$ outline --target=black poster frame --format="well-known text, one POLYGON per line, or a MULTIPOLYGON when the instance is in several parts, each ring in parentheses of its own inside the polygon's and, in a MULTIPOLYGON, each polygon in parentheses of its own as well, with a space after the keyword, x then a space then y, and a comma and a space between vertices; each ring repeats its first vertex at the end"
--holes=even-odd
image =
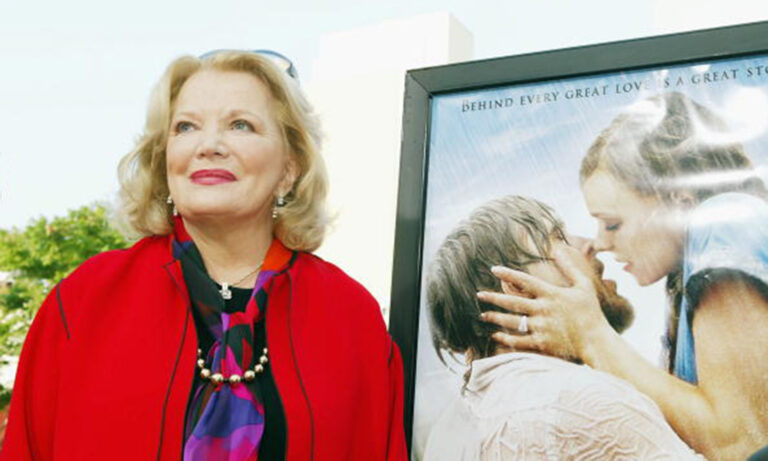
POLYGON ((425 218, 426 185, 429 160, 431 101, 437 95, 583 76, 594 76, 602 74, 733 58, 768 53, 768 21, 748 24, 542 52, 412 70, 406 73, 399 183, 391 298, 390 331, 402 351, 405 379, 405 418, 406 438, 411 447, 415 382, 417 337, 419 329, 428 327, 419 323, 420 290, 425 218))

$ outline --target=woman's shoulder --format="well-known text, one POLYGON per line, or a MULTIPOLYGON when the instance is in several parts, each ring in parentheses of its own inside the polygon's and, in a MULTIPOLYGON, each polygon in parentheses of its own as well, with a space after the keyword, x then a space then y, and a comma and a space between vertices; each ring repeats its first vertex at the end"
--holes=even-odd
POLYGON ((695 305, 699 289, 707 286, 706 280, 694 281, 701 275, 720 273, 731 273, 735 271, 749 276, 764 283, 768 283, 768 217, 768 203, 759 197, 742 193, 723 193, 710 198, 701 203, 693 212, 688 227, 683 270, 683 275, 690 301, 695 305))
POLYGON ((715 247, 729 249, 754 246, 760 247, 765 244, 768 237, 768 202, 760 197, 743 193, 722 193, 709 198, 698 205, 691 213, 687 227, 687 250, 690 255, 711 251, 715 247))
POLYGON ((363 285, 349 275, 343 270, 334 264, 316 255, 299 251, 295 265, 297 273, 303 280, 312 285, 327 290, 335 292, 342 292, 346 296, 354 296, 367 299, 375 303, 375 299, 363 285))
POLYGON ((96 280, 107 278, 113 275, 123 273, 132 266, 151 264, 153 260, 159 263, 168 262, 172 260, 167 237, 163 236, 149 236, 141 239, 128 248, 111 250, 97 254, 87 259, 66 278, 68 285, 76 284, 82 280, 92 283, 96 280))
POLYGON ((751 194, 736 192, 729 192, 715 195, 704 200, 693 209, 689 223, 692 228, 711 226, 720 223, 742 223, 746 221, 757 221, 766 219, 768 215, 768 201, 760 197, 751 194))
POLYGON ((146 237, 128 248, 108 251, 93 256, 84 262, 54 288, 55 299, 58 304, 58 309, 71 331, 77 331, 94 318, 92 314, 97 311, 114 313, 120 311, 127 294, 138 287, 144 287, 147 293, 155 293, 163 280, 163 265, 172 261, 167 237, 146 237), (105 310, 105 300, 113 300, 107 304, 111 309, 105 310))
POLYGON ((292 274, 295 278, 294 287, 303 296, 315 303, 322 303, 323 308, 336 313, 351 322, 374 324, 378 327, 384 325, 382 313, 378 302, 370 292, 360 283, 337 266, 315 255, 307 253, 299 253, 297 259, 292 268, 292 274))

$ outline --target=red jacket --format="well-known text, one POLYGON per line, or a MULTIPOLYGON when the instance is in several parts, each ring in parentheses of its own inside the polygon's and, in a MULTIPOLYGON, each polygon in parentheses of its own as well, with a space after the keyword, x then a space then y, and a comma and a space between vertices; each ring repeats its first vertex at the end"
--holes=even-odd
MULTIPOLYGON (((149 237, 129 249, 103 253, 87 261, 54 289, 42 306, 30 330, 22 352, 12 398, 6 437, 0 460, 181 460, 184 419, 195 367, 197 340, 186 287, 179 263, 172 258, 168 237, 149 237)), ((376 302, 365 289, 334 266, 310 254, 301 252, 291 268, 276 278, 270 294, 266 320, 267 339, 273 375, 285 412, 287 431, 287 460, 407 460, 402 421, 402 362, 396 345, 387 333, 376 302)))

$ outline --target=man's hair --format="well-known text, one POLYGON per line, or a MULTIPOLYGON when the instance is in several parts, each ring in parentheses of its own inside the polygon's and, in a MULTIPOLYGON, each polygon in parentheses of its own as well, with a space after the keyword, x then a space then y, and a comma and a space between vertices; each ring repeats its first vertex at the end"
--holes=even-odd
POLYGON ((491 266, 500 265, 524 271, 527 264, 548 260, 552 239, 565 240, 564 226, 551 208, 533 199, 517 196, 506 196, 491 201, 474 210, 467 220, 463 221, 445 238, 431 264, 427 278, 427 300, 430 317, 433 344, 440 358, 444 363, 443 351, 463 353, 471 352, 474 359, 492 356, 495 347, 490 336, 499 327, 480 321, 479 314, 487 310, 503 311, 500 307, 477 300, 477 291, 501 291, 500 281, 491 273, 491 266))

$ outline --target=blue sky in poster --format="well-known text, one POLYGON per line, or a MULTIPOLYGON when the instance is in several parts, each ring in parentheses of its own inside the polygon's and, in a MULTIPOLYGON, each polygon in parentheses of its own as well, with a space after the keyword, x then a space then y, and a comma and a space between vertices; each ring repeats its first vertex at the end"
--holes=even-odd
POLYGON ((766 165, 768 161, 765 127, 768 122, 767 59, 731 60, 705 66, 683 66, 657 71, 642 71, 517 86, 509 88, 436 96, 433 105, 429 167, 427 221, 439 239, 440 230, 455 222, 485 200, 505 194, 532 194, 555 207, 575 232, 586 233, 593 231, 591 222, 585 221, 578 190, 578 169, 582 156, 597 135, 624 106, 662 91, 680 91, 724 117, 734 132, 741 134, 746 151, 757 165, 766 165), (499 101, 505 107, 481 110, 479 104, 499 101))

